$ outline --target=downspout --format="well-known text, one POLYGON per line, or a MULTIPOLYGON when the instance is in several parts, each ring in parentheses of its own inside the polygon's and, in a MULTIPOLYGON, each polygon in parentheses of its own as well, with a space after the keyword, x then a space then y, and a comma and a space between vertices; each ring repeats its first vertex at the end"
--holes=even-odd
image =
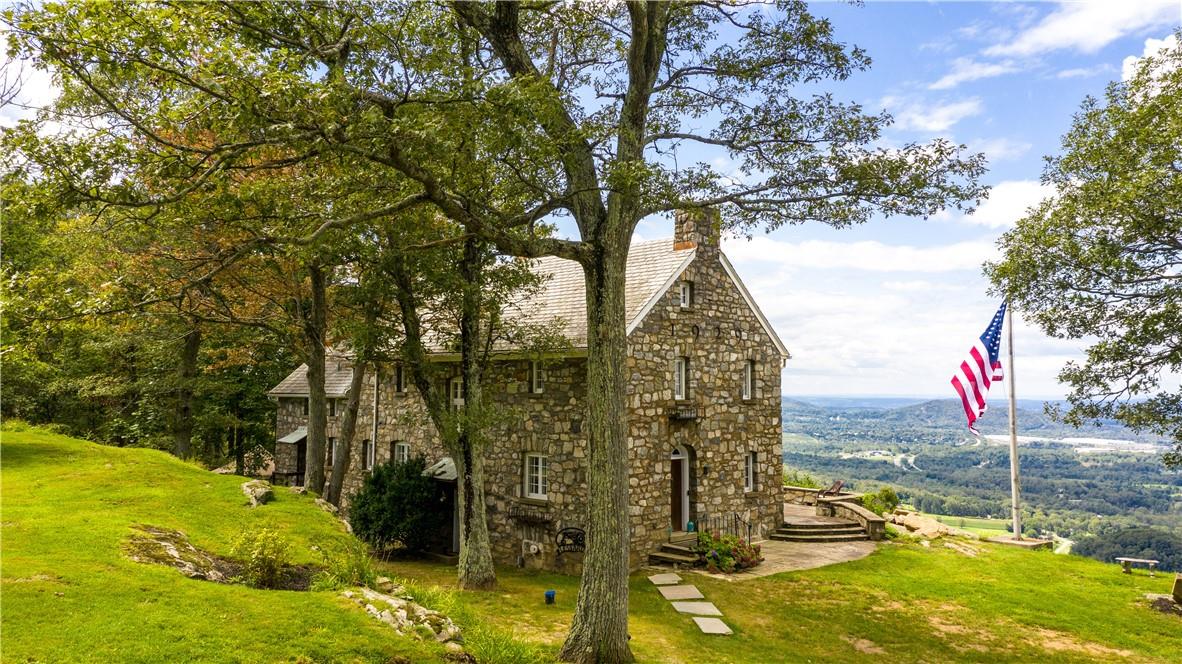
POLYGON ((376 452, 378 441, 378 422, 380 394, 380 364, 374 362, 374 374, 373 378, 374 384, 374 392, 372 416, 372 429, 371 444, 376 464, 377 455, 376 452))

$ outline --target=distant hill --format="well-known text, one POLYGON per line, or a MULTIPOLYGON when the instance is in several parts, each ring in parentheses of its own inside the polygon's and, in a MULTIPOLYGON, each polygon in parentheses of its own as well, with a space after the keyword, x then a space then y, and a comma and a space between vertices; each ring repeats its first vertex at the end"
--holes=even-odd
MULTIPOLYGON (((961 403, 955 399, 937 399, 893 407, 878 407, 863 405, 823 405, 793 398, 785 398, 782 407, 786 431, 795 431, 793 423, 807 423, 810 435, 816 435, 818 424, 844 430, 853 427, 875 429, 883 426, 896 431, 928 432, 938 437, 951 436, 958 439, 966 432, 966 419, 961 403)), ((1117 423, 1105 422, 1101 426, 1078 429, 1053 421, 1042 409, 1042 402, 1031 400, 1020 400, 1017 414, 1020 435, 1055 437, 1083 437, 1149 440, 1154 438, 1135 434, 1117 423)), ((978 428, 984 435, 1000 435, 1009 433, 1008 406, 1004 400, 998 400, 978 422, 978 428)), ((867 404, 866 399, 849 399, 848 403, 867 404)), ((836 398, 832 403, 844 403, 836 398)))

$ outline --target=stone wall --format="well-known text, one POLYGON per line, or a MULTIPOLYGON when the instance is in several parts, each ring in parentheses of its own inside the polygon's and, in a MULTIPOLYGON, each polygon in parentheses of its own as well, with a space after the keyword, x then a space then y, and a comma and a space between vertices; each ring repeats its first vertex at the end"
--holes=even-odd
POLYGON ((781 358, 775 346, 721 264, 718 249, 707 242, 697 245, 697 256, 629 338, 629 442, 635 458, 631 491, 632 563, 638 565, 667 539, 672 524, 671 455, 678 445, 688 453, 690 468, 690 519, 697 523, 713 516, 722 517, 737 514, 752 524, 754 538, 762 539, 782 523, 781 358), (674 366, 677 356, 689 357, 688 392, 684 400, 674 400, 674 366), (746 492, 744 485, 744 455, 753 451, 757 456, 755 488, 746 492), (744 363, 754 359, 754 390, 750 399, 742 399, 744 363), (680 306, 680 280, 693 282, 693 302, 687 309, 680 306), (673 409, 697 411, 697 418, 682 420, 670 419, 669 412, 673 409))

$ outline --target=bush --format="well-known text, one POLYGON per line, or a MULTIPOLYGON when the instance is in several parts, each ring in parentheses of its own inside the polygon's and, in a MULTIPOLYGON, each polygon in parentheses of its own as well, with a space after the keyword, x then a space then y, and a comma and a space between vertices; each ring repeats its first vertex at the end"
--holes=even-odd
POLYGON ((753 567, 763 561, 760 546, 750 544, 734 535, 716 536, 701 531, 698 536, 697 550, 704 558, 709 571, 729 573, 753 567))
POLYGON ((861 497, 862 506, 880 516, 893 511, 899 504, 900 500, 893 488, 889 487, 883 487, 877 493, 865 494, 861 497))
POLYGON ((422 476, 426 466, 425 458, 419 456, 402 463, 389 463, 376 466, 365 480, 362 488, 352 499, 349 511, 349 519, 355 535, 379 550, 396 543, 412 551, 425 550, 441 536, 444 527, 452 517, 444 502, 442 490, 433 479, 422 476))
POLYGON ((363 542, 351 537, 344 545, 337 547, 317 547, 322 557, 324 569, 314 577, 312 584, 314 590, 333 590, 346 587, 361 586, 373 586, 378 575, 373 567, 369 547, 363 542))
POLYGON ((244 530, 235 543, 230 553, 242 562, 243 567, 239 577, 247 585, 257 588, 277 588, 281 585, 285 569, 289 564, 289 544, 277 531, 265 528, 258 530, 244 530))
POLYGON ((783 486, 792 486, 804 488, 812 488, 816 489, 823 488, 816 478, 806 472, 785 467, 783 470, 783 486))

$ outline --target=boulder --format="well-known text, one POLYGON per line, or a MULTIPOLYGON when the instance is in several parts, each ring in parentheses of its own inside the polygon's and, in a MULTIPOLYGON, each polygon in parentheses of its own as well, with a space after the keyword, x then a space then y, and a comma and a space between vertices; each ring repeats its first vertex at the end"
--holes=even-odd
POLYGON ((229 583, 229 569, 225 562, 210 554, 195 547, 183 532, 147 525, 134 526, 135 532, 124 547, 130 559, 137 562, 172 566, 188 577, 222 583, 229 583))
POLYGON ((301 495, 306 495, 307 491, 306 487, 302 486, 289 486, 289 491, 294 494, 301 495))
POLYGON ((333 515, 337 515, 339 511, 337 507, 329 502, 319 497, 315 499, 315 504, 323 510, 333 515))
POLYGON ((241 485, 242 492, 248 497, 251 508, 268 502, 274 498, 273 490, 270 484, 263 480, 256 479, 245 482, 241 485))

